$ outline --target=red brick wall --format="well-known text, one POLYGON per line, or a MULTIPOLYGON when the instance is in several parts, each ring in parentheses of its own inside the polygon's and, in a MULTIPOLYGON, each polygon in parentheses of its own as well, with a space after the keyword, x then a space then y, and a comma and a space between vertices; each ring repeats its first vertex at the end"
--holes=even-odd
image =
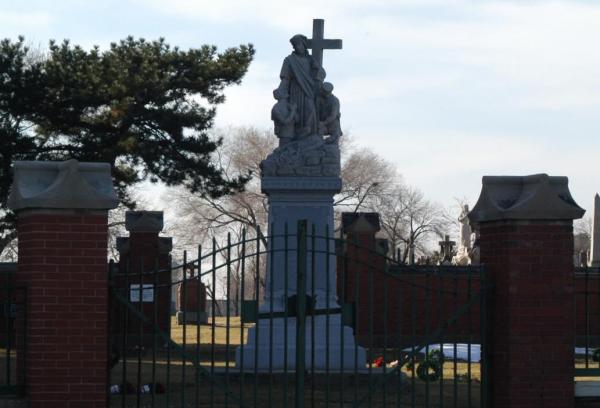
POLYGON ((44 214, 23 212, 18 217, 19 260, 17 283, 28 286, 27 353, 27 391, 32 408, 43 408, 106 407, 107 327, 107 213, 50 213, 44 214))
MULTIPOLYGON (((456 310, 467 303, 479 294, 480 280, 477 273, 437 273, 435 267, 419 268, 426 271, 417 271, 413 268, 392 268, 389 273, 384 273, 385 261, 383 257, 365 248, 374 248, 374 241, 366 235, 351 238, 351 242, 358 242, 358 248, 350 243, 338 256, 337 271, 338 296, 343 297, 345 303, 354 303, 358 314, 355 329, 360 345, 369 346, 372 339, 374 345, 383 346, 387 338, 388 345, 401 343, 407 345, 411 344, 414 340, 420 341, 424 335, 433 331, 452 317, 456 310)), ((446 330, 442 342, 479 342, 480 322, 479 301, 475 301, 472 307, 446 330)))
POLYGON ((480 224, 481 259, 495 285, 495 295, 490 303, 491 310, 490 333, 490 381, 492 406, 496 408, 513 407, 530 408, 546 407, 568 408, 574 406, 573 321, 574 306, 572 253, 573 249, 572 222, 556 223, 537 222, 533 223, 503 222, 498 221, 480 224))

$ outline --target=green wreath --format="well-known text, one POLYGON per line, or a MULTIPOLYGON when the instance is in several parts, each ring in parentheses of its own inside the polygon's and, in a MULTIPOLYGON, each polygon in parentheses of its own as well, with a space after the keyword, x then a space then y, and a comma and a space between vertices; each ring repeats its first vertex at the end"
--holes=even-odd
POLYGON ((443 365, 445 358, 445 357, 442 351, 437 349, 435 350, 431 350, 428 355, 427 360, 428 360, 439 363, 441 365, 443 365))
POLYGON ((433 382, 438 380, 440 376, 441 366, 436 362, 429 360, 423 360, 419 365, 416 371, 419 379, 425 382, 433 382))
POLYGON ((433 382, 438 380, 441 374, 445 357, 441 350, 431 350, 417 368, 416 372, 419 379, 426 382, 433 382))
POLYGON ((600 348, 598 348, 594 350, 592 354, 592 360, 595 362, 600 362, 600 348))

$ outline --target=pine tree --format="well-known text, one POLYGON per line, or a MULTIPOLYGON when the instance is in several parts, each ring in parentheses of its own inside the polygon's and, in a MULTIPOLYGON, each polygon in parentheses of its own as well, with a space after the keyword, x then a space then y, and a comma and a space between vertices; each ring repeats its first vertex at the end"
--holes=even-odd
MULTIPOLYGON (((242 189, 248 177, 242 176, 232 180, 224 177, 222 170, 211 161, 211 155, 222 142, 210 138, 207 132, 213 125, 216 105, 224 102, 223 91, 227 85, 239 84, 255 54, 252 45, 244 45, 218 53, 216 47, 206 45, 185 51, 170 46, 162 39, 151 41, 129 37, 103 51, 96 47, 88 51, 65 40, 60 45, 51 40, 48 52, 42 56, 35 56, 26 46, 23 37, 15 42, 7 39, 0 42, 0 205, 5 214, 0 223, 0 236, 9 239, 13 234, 13 216, 6 210, 6 202, 12 179, 10 164, 16 160, 63 160, 74 158, 83 161, 107 162, 111 164, 115 186, 122 202, 130 206, 136 205, 127 194, 127 187, 144 180, 161 181, 168 185, 183 185, 194 193, 217 197, 242 189)), ((0 251, 4 248, 0 237, 0 251)))

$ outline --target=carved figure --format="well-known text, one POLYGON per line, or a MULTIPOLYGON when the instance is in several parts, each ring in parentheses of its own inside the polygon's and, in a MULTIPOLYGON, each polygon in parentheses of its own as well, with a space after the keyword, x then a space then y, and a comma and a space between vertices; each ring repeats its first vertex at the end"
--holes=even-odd
POLYGON ((338 98, 334 95, 332 93, 334 87, 331 83, 326 82, 322 85, 319 103, 319 134, 324 135, 330 135, 330 137, 326 139, 326 143, 336 143, 342 134, 340 123, 340 103, 338 98))
POLYGON ((471 238, 472 232, 468 218, 469 208, 466 204, 462 206, 462 211, 458 219, 460 226, 460 239, 457 254, 453 257, 452 262, 453 264, 462 266, 472 264, 472 258, 470 257, 471 249, 471 238))
POLYGON ((294 125, 296 113, 296 104, 289 102, 288 96, 285 91, 278 88, 273 91, 273 95, 277 102, 273 107, 271 113, 271 118, 274 123, 274 132, 279 139, 279 146, 283 146, 291 141, 294 137, 294 125))
POLYGON ((465 205, 463 205, 462 211, 458 219, 460 223, 460 246, 469 249, 471 248, 471 237, 472 231, 469 222, 468 215, 469 211, 469 207, 466 203, 465 205))
POLYGON ((321 86, 321 83, 325 76, 325 72, 318 63, 308 52, 308 39, 304 35, 298 34, 293 36, 290 40, 294 50, 291 54, 284 59, 280 74, 281 81, 278 88, 289 96, 289 101, 297 106, 297 114, 295 124, 295 139, 302 139, 317 133, 316 102, 316 98, 321 86))

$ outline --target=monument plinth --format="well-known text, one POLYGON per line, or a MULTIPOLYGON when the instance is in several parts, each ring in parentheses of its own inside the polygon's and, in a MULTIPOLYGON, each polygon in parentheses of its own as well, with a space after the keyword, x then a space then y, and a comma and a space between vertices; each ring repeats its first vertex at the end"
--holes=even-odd
POLYGON ((314 20, 313 40, 298 34, 289 39, 295 51, 284 59, 280 75, 281 83, 273 93, 277 101, 271 113, 280 144, 261 164, 261 189, 268 197, 268 216, 269 230, 266 289, 264 298, 259 307, 259 319, 255 327, 248 329, 248 342, 236 350, 237 366, 241 364, 243 348, 243 367, 247 370, 294 369, 296 360, 296 338, 298 322, 289 304, 297 297, 298 260, 297 241, 297 226, 299 221, 306 221, 309 234, 306 255, 306 293, 308 302, 305 326, 305 368, 328 369, 333 372, 341 370, 366 369, 365 349, 356 345, 353 330, 343 324, 336 288, 336 267, 335 244, 332 238, 334 229, 333 196, 341 191, 339 139, 341 135, 339 101, 332 93, 333 85, 324 81, 326 73, 322 66, 322 49, 341 48, 341 40, 323 40, 323 20, 314 20), (308 48, 313 48, 313 56, 308 53, 308 48))

